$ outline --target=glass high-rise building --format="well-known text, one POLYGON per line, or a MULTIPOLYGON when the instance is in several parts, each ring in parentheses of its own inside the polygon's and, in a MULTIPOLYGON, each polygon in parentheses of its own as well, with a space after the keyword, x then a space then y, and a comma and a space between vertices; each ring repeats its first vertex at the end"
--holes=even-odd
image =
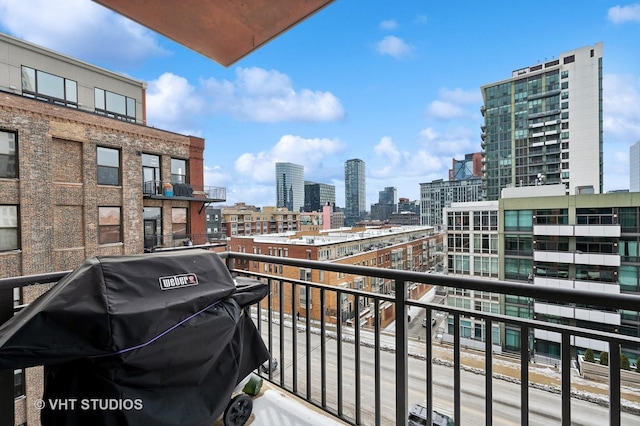
POLYGON ((488 200, 498 200, 502 189, 508 187, 563 183, 566 187, 567 193, 572 194, 584 187, 592 187, 594 193, 602 193, 603 147, 602 97, 602 68, 603 46, 601 42, 564 53, 553 59, 513 71, 510 78, 481 87, 484 104, 481 108, 484 119, 481 136, 483 153, 484 170, 483 197, 488 200))
POLYGON ((304 166, 286 162, 278 162, 276 165, 276 207, 284 207, 291 211, 300 212, 304 205, 304 166))
POLYGON ((304 211, 308 212, 317 211, 322 211, 322 208, 326 205, 335 206, 335 186, 327 184, 306 181, 304 189, 305 194, 304 211))
POLYGON ((350 159, 345 162, 345 226, 352 226, 360 219, 366 215, 366 193, 365 170, 365 164, 363 160, 359 159, 350 159))

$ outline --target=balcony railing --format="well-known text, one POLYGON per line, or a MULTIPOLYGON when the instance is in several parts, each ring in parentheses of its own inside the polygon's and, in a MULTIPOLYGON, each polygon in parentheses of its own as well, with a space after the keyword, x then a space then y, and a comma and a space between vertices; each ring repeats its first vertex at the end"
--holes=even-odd
POLYGON ((207 247, 213 245, 226 245, 226 237, 224 233, 219 232, 213 233, 195 233, 185 234, 145 235, 144 242, 145 252, 150 252, 188 247, 201 246, 207 247))
MULTIPOLYGON (((487 280, 241 253, 226 252, 221 255, 233 274, 258 278, 270 284, 271 293, 251 312, 279 368, 260 373, 274 384, 349 424, 407 424, 410 406, 417 402, 426 405, 427 424, 431 424, 432 410, 445 411, 458 425, 469 422, 490 424, 555 424, 590 423, 617 425, 640 422, 633 410, 621 397, 621 347, 640 348, 640 338, 614 333, 471 310, 420 300, 413 290, 422 284, 520 297, 526 300, 540 299, 571 304, 591 305, 615 310, 636 311, 640 308, 640 295, 598 293, 559 288, 543 288, 529 284, 487 280), (583 392, 572 389, 572 341, 578 338, 605 342, 609 349, 608 385, 600 403, 582 402, 583 392), (536 329, 561 337, 561 357, 556 362, 559 381, 557 387, 536 384, 530 359, 530 343, 536 329), (490 331, 472 352, 464 347, 460 322, 469 317, 483 320, 487 331, 496 325, 518 329, 520 351, 505 358, 494 352, 501 342, 494 342, 490 331), (438 331, 426 325, 417 338, 409 335, 409 312, 425 312, 425 318, 442 319, 438 312, 450 316, 451 343, 442 345, 438 331), (391 283, 396 293, 382 294, 343 286, 348 277, 374 277, 377 283, 391 283), (518 370, 519 377, 506 381, 498 369, 506 360, 518 370), (281 266, 300 271, 305 280, 285 278, 281 266), (542 388, 561 394, 538 402, 542 388), (475 368, 467 367, 462 360, 470 357, 478 362, 475 368), (480 390, 473 390, 471 381, 481 380, 480 390), (483 408, 475 409, 471 405, 478 397, 483 408), (267 265, 277 265, 273 273, 266 273, 267 265), (441 371, 443 363, 449 366, 445 373, 441 371), (323 279, 309 280, 321 275, 323 279)), ((0 321, 6 321, 13 313, 13 288, 39 283, 54 283, 66 274, 58 274, 0 279, 0 321)), ((0 424, 14 424, 13 372, 0 372, 0 424)))
POLYGON ((181 183, 165 181, 157 181, 145 181, 143 184, 143 195, 148 198, 167 199, 196 200, 201 200, 207 202, 221 202, 226 201, 226 188, 222 187, 205 186, 188 183, 181 183))

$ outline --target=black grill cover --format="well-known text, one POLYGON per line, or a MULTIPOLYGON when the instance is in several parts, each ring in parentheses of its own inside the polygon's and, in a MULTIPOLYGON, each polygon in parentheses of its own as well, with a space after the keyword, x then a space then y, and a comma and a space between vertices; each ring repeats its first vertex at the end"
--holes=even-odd
POLYGON ((210 425, 222 414, 239 382, 268 358, 269 354, 254 324, 242 309, 261 300, 268 291, 267 285, 255 280, 239 279, 236 284, 224 264, 214 252, 196 249, 151 254, 90 258, 53 288, 0 327, 0 369, 11 369, 45 364, 45 409, 40 413, 43 425, 210 425), (52 406, 60 401, 67 401, 65 406, 52 406))

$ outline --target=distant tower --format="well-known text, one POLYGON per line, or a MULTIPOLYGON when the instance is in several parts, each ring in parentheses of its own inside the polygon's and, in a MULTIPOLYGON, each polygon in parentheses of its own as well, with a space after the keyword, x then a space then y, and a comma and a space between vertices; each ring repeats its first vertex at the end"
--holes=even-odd
POLYGON ((640 140, 630 147, 630 192, 640 192, 640 140))
POLYGON ((349 226, 353 226, 357 220, 365 216, 366 212, 366 194, 365 171, 365 162, 359 159, 350 159, 345 162, 345 225, 349 226))
POLYGON ((285 207, 291 211, 300 211, 304 205, 304 166, 291 163, 276 163, 276 207, 285 207))
POLYGON ((305 184, 305 193, 304 210, 308 212, 317 211, 321 211, 326 204, 335 205, 335 186, 327 184, 306 181, 305 184))

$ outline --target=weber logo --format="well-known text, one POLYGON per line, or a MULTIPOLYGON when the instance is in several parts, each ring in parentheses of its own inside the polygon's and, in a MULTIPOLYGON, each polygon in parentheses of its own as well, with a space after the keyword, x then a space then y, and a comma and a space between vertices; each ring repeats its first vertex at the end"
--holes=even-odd
POLYGON ((196 275, 191 273, 192 274, 186 274, 171 276, 161 277, 159 278, 160 290, 167 290, 190 286, 198 285, 198 279, 196 275))

